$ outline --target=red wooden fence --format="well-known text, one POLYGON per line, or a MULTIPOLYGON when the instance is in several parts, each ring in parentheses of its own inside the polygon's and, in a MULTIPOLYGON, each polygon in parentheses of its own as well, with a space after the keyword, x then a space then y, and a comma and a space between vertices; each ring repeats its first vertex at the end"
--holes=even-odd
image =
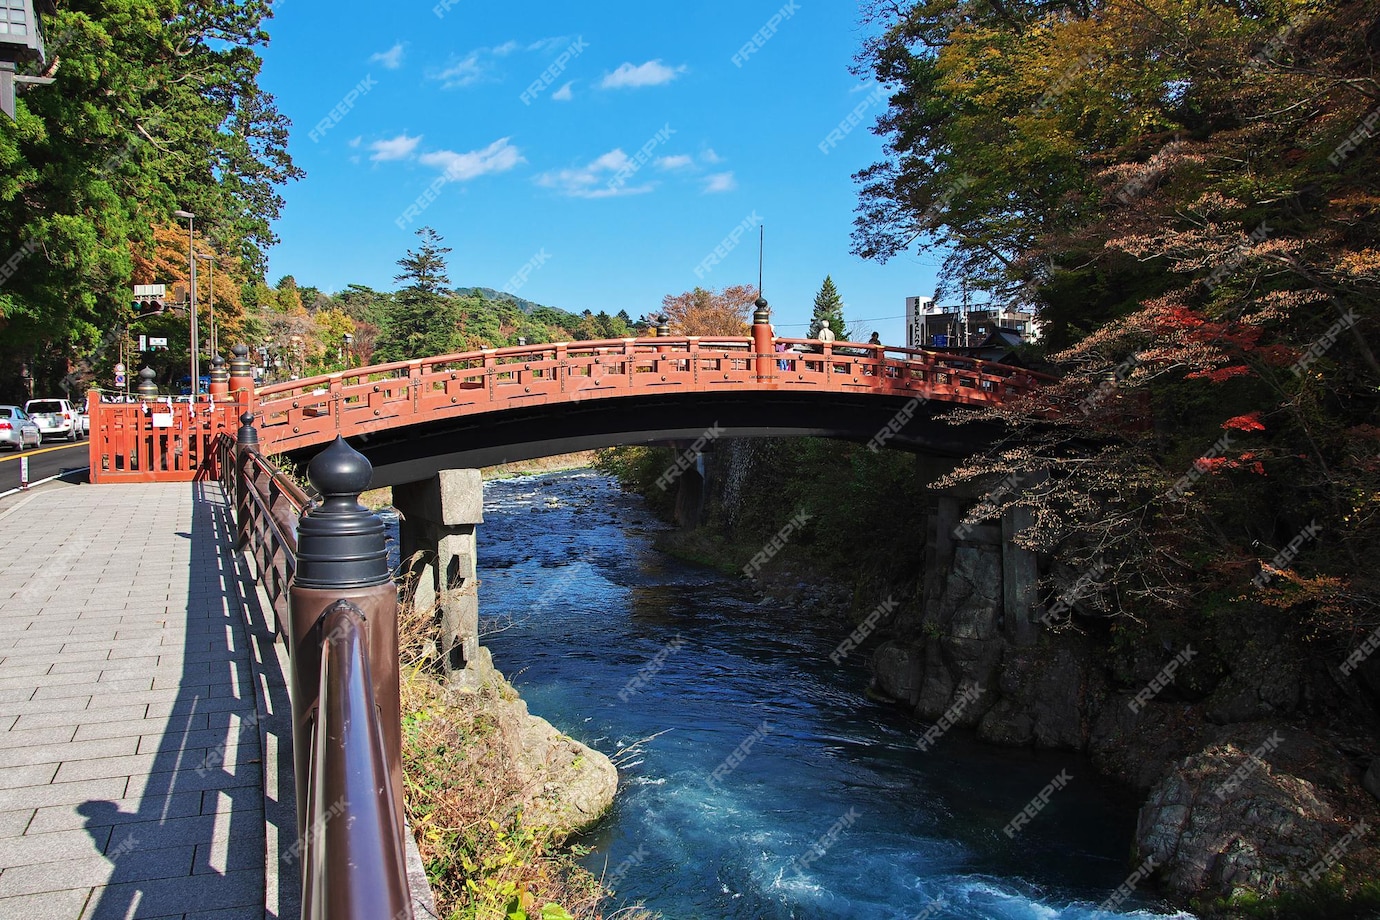
POLYGON ((223 433, 234 436, 239 426, 240 408, 238 402, 205 400, 195 403, 161 401, 137 404, 103 402, 97 390, 89 394, 90 432, 89 442, 90 478, 93 483, 122 482, 182 482, 218 476, 218 457, 214 442, 223 433))

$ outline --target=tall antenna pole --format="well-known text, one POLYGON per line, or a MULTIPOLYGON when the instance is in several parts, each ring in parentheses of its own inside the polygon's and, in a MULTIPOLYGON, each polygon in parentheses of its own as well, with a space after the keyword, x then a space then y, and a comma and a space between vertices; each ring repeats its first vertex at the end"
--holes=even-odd
POLYGON ((763 296, 762 286, 763 282, 764 237, 764 225, 759 225, 759 297, 763 296))

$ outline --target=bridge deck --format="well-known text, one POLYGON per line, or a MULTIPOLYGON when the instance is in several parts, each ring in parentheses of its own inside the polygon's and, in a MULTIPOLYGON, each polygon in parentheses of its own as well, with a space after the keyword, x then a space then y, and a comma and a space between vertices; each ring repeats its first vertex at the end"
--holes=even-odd
POLYGON ((36 492, 0 507, 0 916, 21 918, 221 918, 295 916, 298 868, 292 857, 295 826, 287 703, 278 656, 251 587, 246 594, 231 546, 228 510, 215 483, 67 487, 36 492))

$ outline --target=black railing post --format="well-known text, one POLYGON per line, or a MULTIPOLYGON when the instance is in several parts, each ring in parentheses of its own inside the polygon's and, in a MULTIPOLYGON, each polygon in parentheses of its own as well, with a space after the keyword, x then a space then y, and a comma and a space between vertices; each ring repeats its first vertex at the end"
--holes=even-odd
POLYGON ((349 601, 361 611, 367 624, 367 646, 375 703, 378 709, 397 826, 395 830, 397 847, 403 843, 400 708, 396 589, 388 565, 384 524, 377 515, 358 505, 358 497, 370 484, 373 469, 367 459, 339 438, 311 461, 307 476, 323 501, 302 515, 298 528, 297 567, 290 593, 290 610, 294 724, 294 755, 297 779, 299 829, 305 828, 313 729, 319 693, 323 642, 327 639, 323 613, 339 601, 349 601))
POLYGON ((246 480, 250 473, 250 454, 258 449, 259 443, 258 434, 254 426, 254 414, 246 411, 240 418, 241 425, 237 433, 235 455, 235 472, 234 476, 237 530, 237 548, 242 548, 248 545, 252 526, 253 512, 250 496, 251 484, 246 480))

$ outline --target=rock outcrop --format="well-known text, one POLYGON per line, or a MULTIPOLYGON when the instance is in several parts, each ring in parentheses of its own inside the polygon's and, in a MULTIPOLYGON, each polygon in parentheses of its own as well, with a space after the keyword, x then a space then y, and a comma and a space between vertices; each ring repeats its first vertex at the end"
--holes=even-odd
POLYGON ((458 692, 473 692, 472 687, 493 686, 499 690, 491 712, 499 727, 498 735, 509 745, 508 757, 524 787, 524 819, 528 825, 549 827, 558 841, 595 824, 612 807, 618 787, 618 770, 606 755, 558 731, 549 721, 529 713, 526 704, 493 664, 488 649, 481 647, 467 674, 452 680, 452 688, 458 692))
POLYGON ((1136 844, 1142 856, 1153 859, 1163 883, 1179 894, 1210 892, 1226 897, 1246 891, 1269 896, 1300 886, 1304 874, 1345 830, 1315 784, 1269 762, 1268 758, 1284 738, 1274 730, 1252 749, 1229 742, 1216 743, 1182 760, 1153 788, 1138 817, 1136 844))

